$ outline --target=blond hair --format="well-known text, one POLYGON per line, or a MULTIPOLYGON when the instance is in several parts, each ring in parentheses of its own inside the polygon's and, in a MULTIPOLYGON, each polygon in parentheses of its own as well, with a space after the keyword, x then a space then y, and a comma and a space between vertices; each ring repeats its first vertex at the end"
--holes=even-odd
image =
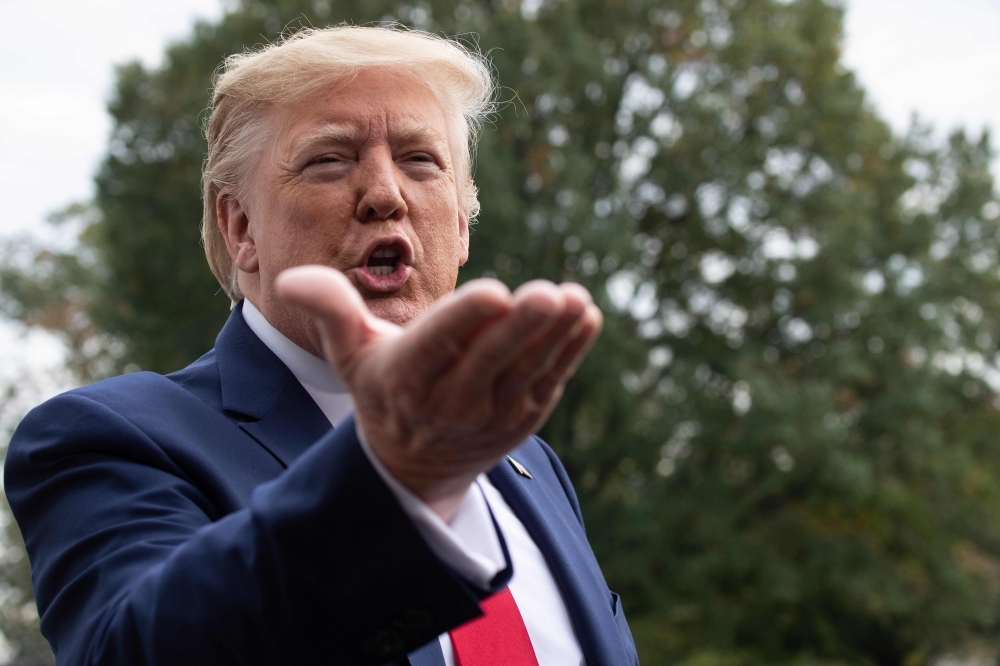
POLYGON ((429 87, 450 119, 452 157, 458 182, 459 205, 472 221, 479 212, 479 204, 472 176, 473 152, 479 130, 493 107, 497 89, 488 63, 482 54, 449 39, 422 32, 394 27, 359 27, 346 25, 321 29, 304 29, 262 48, 227 57, 217 72, 206 132, 208 148, 203 170, 203 204, 202 237, 208 263, 221 286, 234 302, 242 298, 237 280, 238 274, 218 224, 216 201, 222 189, 230 188, 239 199, 252 200, 248 175, 260 159, 268 110, 305 99, 339 83, 347 82, 365 68, 376 67, 420 81, 429 87))

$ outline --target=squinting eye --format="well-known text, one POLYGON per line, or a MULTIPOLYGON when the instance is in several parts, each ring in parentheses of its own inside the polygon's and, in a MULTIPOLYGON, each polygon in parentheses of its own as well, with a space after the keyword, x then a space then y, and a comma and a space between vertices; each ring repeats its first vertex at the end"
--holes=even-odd
POLYGON ((409 161, 426 162, 433 162, 433 158, 428 155, 422 154, 417 154, 419 155, 414 155, 409 158, 409 161))
POLYGON ((315 159, 308 163, 310 164, 308 165, 319 164, 339 163, 341 160, 335 156, 327 155, 315 159))

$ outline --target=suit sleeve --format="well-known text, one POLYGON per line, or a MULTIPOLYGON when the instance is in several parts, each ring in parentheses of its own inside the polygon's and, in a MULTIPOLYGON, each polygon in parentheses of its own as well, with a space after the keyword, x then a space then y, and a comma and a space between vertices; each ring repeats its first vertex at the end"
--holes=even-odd
POLYGON ((478 593, 436 559, 362 453, 350 418, 321 439, 273 481, 256 487, 248 508, 220 517, 200 488, 141 429, 106 406, 80 395, 66 394, 30 412, 13 437, 5 466, 6 491, 29 551, 43 631, 61 663, 113 665, 306 664, 385 664, 479 614, 478 593))

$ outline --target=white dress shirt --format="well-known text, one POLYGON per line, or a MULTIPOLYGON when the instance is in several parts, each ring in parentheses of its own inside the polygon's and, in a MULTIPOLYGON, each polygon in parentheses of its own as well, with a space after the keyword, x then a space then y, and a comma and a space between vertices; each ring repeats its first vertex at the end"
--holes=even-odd
MULTIPOLYGON (((490 517, 490 509, 505 538, 513 566, 513 575, 508 587, 517 604, 533 647, 539 666, 583 666, 585 662, 563 599, 544 557, 522 523, 487 476, 481 474, 470 488, 452 520, 445 522, 427 505, 392 476, 370 449, 361 430, 357 427, 357 434, 367 457, 382 479, 386 483, 431 549, 440 559, 474 585, 485 590, 494 576, 506 567, 506 562, 490 517)), ((353 399, 348 390, 326 362, 298 346, 274 328, 251 302, 245 299, 242 312, 246 323, 268 348, 285 364, 334 426, 355 409, 353 399)), ((449 635, 445 632, 439 638, 447 666, 455 666, 454 653, 449 635)))

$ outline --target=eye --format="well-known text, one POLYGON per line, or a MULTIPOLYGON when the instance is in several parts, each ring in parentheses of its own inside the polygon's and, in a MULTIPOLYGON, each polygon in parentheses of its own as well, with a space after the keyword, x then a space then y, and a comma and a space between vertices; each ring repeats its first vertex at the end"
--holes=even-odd
POLYGON ((337 163, 342 161, 338 156, 334 155, 324 155, 314 159, 309 162, 307 166, 317 164, 326 164, 337 163))
POLYGON ((407 157, 405 161, 420 163, 433 163, 435 162, 434 158, 430 155, 425 153, 416 153, 407 157))

